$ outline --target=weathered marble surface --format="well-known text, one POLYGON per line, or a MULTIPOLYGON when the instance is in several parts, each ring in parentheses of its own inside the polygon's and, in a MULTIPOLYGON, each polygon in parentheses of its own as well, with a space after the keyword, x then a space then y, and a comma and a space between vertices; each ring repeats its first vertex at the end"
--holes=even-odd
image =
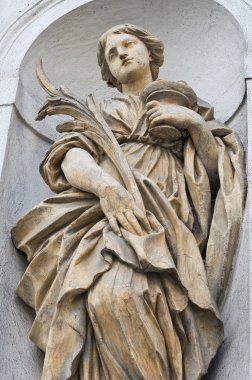
POLYGON ((37 120, 43 120, 47 115, 62 114, 74 118, 56 127, 64 136, 53 144, 40 165, 40 173, 50 189, 59 194, 40 203, 22 217, 12 229, 12 238, 16 247, 27 255, 29 265, 18 286, 17 293, 37 313, 29 337, 45 354, 42 380, 75 378, 84 380, 96 378, 118 379, 142 377, 146 379, 201 379, 223 340, 223 328, 217 305, 222 301, 229 277, 242 218, 244 203, 244 173, 243 148, 230 128, 214 120, 214 110, 209 104, 198 99, 194 91, 184 82, 158 80, 159 68, 164 62, 163 44, 158 38, 143 29, 130 24, 124 24, 112 28, 99 38, 97 56, 103 79, 122 93, 104 102, 97 108, 90 95, 85 102, 75 97, 63 85, 57 90, 44 74, 42 64, 37 65, 37 78, 49 97, 38 113, 37 120))
MULTIPOLYGON (((236 303, 232 303, 231 293, 227 293, 227 299, 222 312, 224 321, 227 320, 226 341, 221 352, 222 360, 222 364, 217 366, 214 372, 213 379, 224 379, 226 375, 231 379, 237 379, 237 374, 242 374, 243 378, 247 378, 249 373, 248 361, 249 351, 249 336, 248 332, 249 318, 249 307, 246 284, 244 278, 248 279, 248 268, 249 257, 248 238, 249 234, 247 230, 250 224, 246 222, 244 225, 243 241, 241 250, 237 254, 238 265, 233 275, 232 292, 239 295, 236 299, 236 303), (237 363, 237 347, 239 347, 239 352, 246 352, 237 363), (238 317, 241 323, 236 323, 238 317), (230 314, 235 317, 230 318, 230 314)), ((14 378, 27 379, 35 380, 32 371, 27 369, 32 365, 32 360, 25 360, 22 356, 15 355, 16 344, 11 346, 12 357, 7 349, 1 354, 1 358, 5 360, 6 366, 0 366, 4 372, 3 378, 8 378, 13 375, 14 378)), ((249 25, 249 7, 245 1, 226 1, 224 0, 220 2, 228 8, 238 21, 247 41, 248 46, 250 33, 249 25)), ((244 108, 235 116, 233 124, 246 146, 247 139, 246 136, 246 109, 244 108)), ((8 77, 8 85, 1 93, 2 104, 11 103, 13 100, 9 95, 10 84, 13 82, 8 77)), ((29 35, 31 41, 38 31, 43 29, 45 19, 39 17, 40 28, 33 29, 33 24, 30 25, 30 32, 26 34, 29 35)), ((23 308, 23 304, 13 304, 10 310, 6 309, 10 315, 20 314, 23 308)), ((1 106, 1 111, 6 117, 6 129, 10 125, 8 113, 12 106, 1 106)), ((7 348, 13 338, 15 340, 14 332, 9 331, 5 331, 5 345, 7 348)), ((26 37, 21 34, 23 39, 18 42, 18 47, 23 54, 26 50, 26 37)), ((31 2, 19 1, 20 5, 20 15, 24 11, 28 10, 28 2, 31 6, 31 2)), ((11 286, 14 290, 13 281, 17 283, 23 271, 22 267, 18 274, 13 272, 14 277, 11 281, 11 286)), ((23 194, 27 198, 25 202, 28 206, 23 209, 27 209, 35 203, 26 193, 23 194)), ((5 184, 9 171, 7 162, 6 169, 3 174, 5 184)), ((16 161, 17 170, 21 172, 21 155, 19 160, 16 161)), ((13 158, 14 156, 12 149, 15 149, 15 145, 11 145, 7 148, 13 158)), ((246 73, 249 73, 249 57, 247 57, 246 68, 246 73)), ((36 106, 29 118, 31 122, 36 111, 36 106)), ((45 187, 43 193, 37 200, 47 196, 45 187)), ((19 120, 20 125, 23 129, 27 128, 23 121, 19 120)), ((6 220, 11 213, 11 206, 6 213, 6 220)), ((15 48, 13 51, 13 58, 18 58, 15 48)), ((23 338, 22 348, 29 342, 23 338)), ((5 140, 3 135, 1 142, 5 150, 4 144, 5 140)), ((9 255, 9 253, 3 248, 3 255, 9 255)), ((57 17, 60 17, 62 11, 57 11, 57 17)), ((3 134, 5 125, 3 122, 1 131, 3 134)), ((8 11, 14 10, 18 12, 19 8, 13 9, 8 8, 8 11)), ((248 156, 249 162, 251 162, 250 155, 248 149, 248 156)), ((27 186, 23 177, 23 187, 27 186)), ((6 283, 8 284, 10 279, 7 275, 6 283)), ((39 159, 33 165, 38 165, 39 159)), ((63 8, 67 9, 66 3, 63 8)), ((4 227, 4 234, 7 229, 4 227)), ((32 184, 36 187, 36 182, 32 184)), ((35 173, 36 167, 33 168, 35 173)), ((16 186, 14 182, 12 186, 16 186)), ((71 1, 67 3, 70 5, 71 1)), ((11 318, 6 317, 7 320, 11 318)), ((25 104, 25 98, 23 98, 25 104)))

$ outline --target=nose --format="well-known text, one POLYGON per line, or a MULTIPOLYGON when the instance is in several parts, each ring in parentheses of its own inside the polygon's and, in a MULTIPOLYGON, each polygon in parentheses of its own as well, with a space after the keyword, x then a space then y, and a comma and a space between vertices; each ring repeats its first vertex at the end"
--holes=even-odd
POLYGON ((125 59, 127 57, 127 53, 123 52, 125 53, 120 53, 119 57, 120 57, 121 60, 125 59))

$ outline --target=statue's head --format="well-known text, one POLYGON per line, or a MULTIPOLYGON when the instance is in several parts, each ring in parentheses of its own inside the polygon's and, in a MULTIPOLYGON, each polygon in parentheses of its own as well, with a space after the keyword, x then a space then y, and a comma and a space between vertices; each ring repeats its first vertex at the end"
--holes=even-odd
POLYGON ((101 36, 98 43, 98 53, 97 51, 98 62, 101 69, 102 79, 105 80, 110 87, 116 87, 120 92, 122 89, 122 84, 130 81, 134 81, 135 76, 138 76, 146 70, 150 70, 152 78, 152 80, 157 80, 159 72, 159 67, 162 66, 164 58, 163 54, 164 46, 162 42, 152 34, 141 28, 130 24, 122 24, 114 27, 110 29, 101 36))

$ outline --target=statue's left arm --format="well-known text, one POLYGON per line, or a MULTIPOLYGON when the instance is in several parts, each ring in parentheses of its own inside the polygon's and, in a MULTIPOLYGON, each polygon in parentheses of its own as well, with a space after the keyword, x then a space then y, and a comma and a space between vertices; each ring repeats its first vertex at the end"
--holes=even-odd
POLYGON ((214 137, 207 125, 207 123, 199 114, 192 110, 182 106, 167 104, 161 104, 155 101, 152 101, 147 104, 147 114, 149 118, 150 128, 164 124, 173 126, 180 130, 187 130, 191 137, 198 155, 202 161, 209 176, 210 180, 214 183, 218 178, 218 147, 214 137))
POLYGON ((205 243, 205 258, 207 279, 213 297, 218 304, 223 298, 232 266, 232 260, 235 252, 242 220, 245 190, 244 173, 244 162, 243 149, 238 139, 223 125, 216 122, 207 122, 198 114, 190 109, 181 106, 164 104, 153 101, 147 104, 149 123, 151 129, 155 126, 169 125, 181 130, 187 130, 192 139, 185 144, 184 155, 184 173, 194 209, 201 227, 205 243), (210 181, 212 186, 211 190, 217 194, 214 204, 211 204, 210 188, 206 176, 210 181), (207 176, 202 172, 202 163, 206 170, 207 176))
POLYGON ((196 114, 195 122, 188 126, 188 131, 193 141, 196 151, 202 162, 207 172, 211 182, 214 184, 218 181, 218 147, 215 139, 210 129, 208 128, 207 123, 201 116, 192 111, 196 114), (197 116, 199 116, 198 123, 196 120, 198 119, 197 116))

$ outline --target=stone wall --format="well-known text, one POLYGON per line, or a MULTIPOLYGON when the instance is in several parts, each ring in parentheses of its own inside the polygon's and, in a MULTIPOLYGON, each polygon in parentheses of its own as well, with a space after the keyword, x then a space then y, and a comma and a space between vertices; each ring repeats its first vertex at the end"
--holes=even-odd
MULTIPOLYGON (((239 134, 247 154, 248 186, 251 180, 252 110, 252 62, 251 58, 252 42, 251 7, 247 1, 237 0, 204 1, 198 0, 170 0, 146 1, 140 0, 116 1, 52 0, 32 1, 18 0, 11 9, 7 0, 3 0, 0 27, 0 116, 1 120, 0 137, 1 205, 2 216, 0 220, 1 252, 0 360, 0 379, 36 380, 40 378, 43 355, 28 339, 28 332, 34 316, 32 311, 15 296, 14 291, 26 266, 25 258, 14 249, 10 239, 10 229, 21 214, 51 194, 38 173, 39 162, 51 143, 57 136, 54 129, 55 119, 39 123, 33 120, 45 96, 37 84, 34 72, 35 65, 42 55, 46 71, 55 85, 64 84, 83 98, 91 91, 97 100, 111 96, 112 90, 107 89, 100 79, 100 74, 96 64, 95 47, 98 36, 110 26, 124 22, 139 24, 154 32, 166 43, 166 63, 160 74, 162 78, 186 80, 200 96, 215 106, 217 119, 229 124, 239 134)), ((250 265, 251 195, 248 191, 245 217, 229 286, 221 311, 225 326, 225 340, 206 377, 209 380, 226 380, 249 379, 250 317, 249 291, 250 287, 250 265)))

